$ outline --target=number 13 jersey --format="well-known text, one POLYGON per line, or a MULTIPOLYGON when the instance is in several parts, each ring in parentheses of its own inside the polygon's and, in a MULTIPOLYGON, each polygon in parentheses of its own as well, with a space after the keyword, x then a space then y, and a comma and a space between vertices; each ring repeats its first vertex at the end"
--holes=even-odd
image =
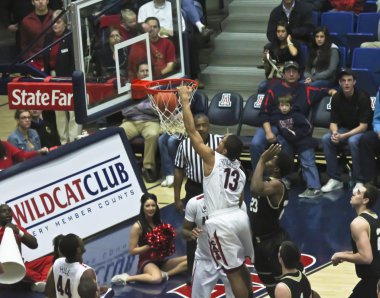
POLYGON ((239 204, 240 197, 244 189, 246 178, 245 174, 241 167, 240 161, 236 160, 232 161, 223 155, 215 151, 215 160, 214 167, 209 176, 203 178, 204 201, 209 214, 210 215, 215 211, 240 205, 239 204))

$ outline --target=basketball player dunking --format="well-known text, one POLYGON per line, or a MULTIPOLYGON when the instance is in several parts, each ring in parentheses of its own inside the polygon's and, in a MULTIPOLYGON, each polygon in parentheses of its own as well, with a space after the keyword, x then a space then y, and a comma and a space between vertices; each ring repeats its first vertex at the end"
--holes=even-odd
POLYGON ((206 223, 206 228, 208 235, 211 253, 214 261, 217 265, 223 268, 230 282, 235 297, 253 297, 250 274, 245 264, 245 257, 248 256, 253 259, 253 247, 252 242, 249 236, 250 232, 249 221, 247 213, 240 209, 243 198, 243 193, 246 177, 238 158, 241 152, 242 144, 239 138, 234 135, 226 135, 215 151, 205 145, 202 138, 199 133, 195 128, 193 116, 190 107, 190 101, 191 87, 183 86, 178 88, 179 95, 182 105, 183 118, 186 130, 195 150, 201 157, 203 161, 204 178, 203 182, 204 198, 209 217, 206 223), (225 221, 227 216, 230 221, 225 221))

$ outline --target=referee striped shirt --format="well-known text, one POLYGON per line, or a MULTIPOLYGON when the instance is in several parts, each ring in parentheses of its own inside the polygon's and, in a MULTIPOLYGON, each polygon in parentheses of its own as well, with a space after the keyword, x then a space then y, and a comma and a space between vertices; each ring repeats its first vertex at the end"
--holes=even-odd
MULTIPOLYGON (((194 182, 198 183, 202 183, 203 179, 203 162, 201 158, 194 149, 191 144, 190 138, 185 138, 180 144, 178 148, 175 160, 175 166, 178 168, 184 169, 185 175, 186 177, 194 182)), ((220 135, 209 134, 208 141, 207 139, 206 145, 207 145, 214 150, 216 149, 219 143, 224 137, 220 135)))

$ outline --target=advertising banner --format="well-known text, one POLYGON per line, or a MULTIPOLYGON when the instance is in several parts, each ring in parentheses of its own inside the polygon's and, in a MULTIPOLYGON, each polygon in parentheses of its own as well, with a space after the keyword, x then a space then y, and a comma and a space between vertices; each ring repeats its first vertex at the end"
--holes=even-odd
POLYGON ((123 130, 116 128, 101 131, 95 134, 59 148, 47 155, 25 161, 11 169, 0 172, 0 203, 7 203, 13 210, 13 223, 23 226, 31 234, 37 238, 39 244, 37 249, 31 250, 23 246, 23 257, 28 261, 52 252, 52 239, 59 234, 75 233, 83 238, 88 237, 137 215, 140 207, 140 198, 145 188, 137 167, 134 155, 123 130))
MULTIPOLYGON (((50 110, 74 110, 73 86, 71 82, 62 83, 40 82, 22 82, 21 81, 8 83, 8 103, 10 109, 27 109, 50 110)), ((101 103, 103 99, 112 96, 115 92, 115 85, 113 81, 102 83, 87 83, 86 86, 87 98, 91 99, 89 103, 94 104, 101 103)))

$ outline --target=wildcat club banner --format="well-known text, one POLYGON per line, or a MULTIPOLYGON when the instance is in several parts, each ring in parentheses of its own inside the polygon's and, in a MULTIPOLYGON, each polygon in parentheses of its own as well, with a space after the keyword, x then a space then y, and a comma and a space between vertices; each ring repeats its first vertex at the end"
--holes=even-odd
POLYGON ((135 162, 134 156, 123 130, 116 128, 99 132, 70 144, 65 145, 51 152, 47 155, 28 160, 0 173, 0 203, 7 203, 13 211, 13 223, 26 228, 28 232, 37 238, 39 246, 35 251, 23 246, 23 257, 27 260, 31 260, 52 252, 52 239, 59 234, 75 233, 83 238, 88 237, 137 215, 140 207, 140 198, 145 189, 144 185, 135 162))

